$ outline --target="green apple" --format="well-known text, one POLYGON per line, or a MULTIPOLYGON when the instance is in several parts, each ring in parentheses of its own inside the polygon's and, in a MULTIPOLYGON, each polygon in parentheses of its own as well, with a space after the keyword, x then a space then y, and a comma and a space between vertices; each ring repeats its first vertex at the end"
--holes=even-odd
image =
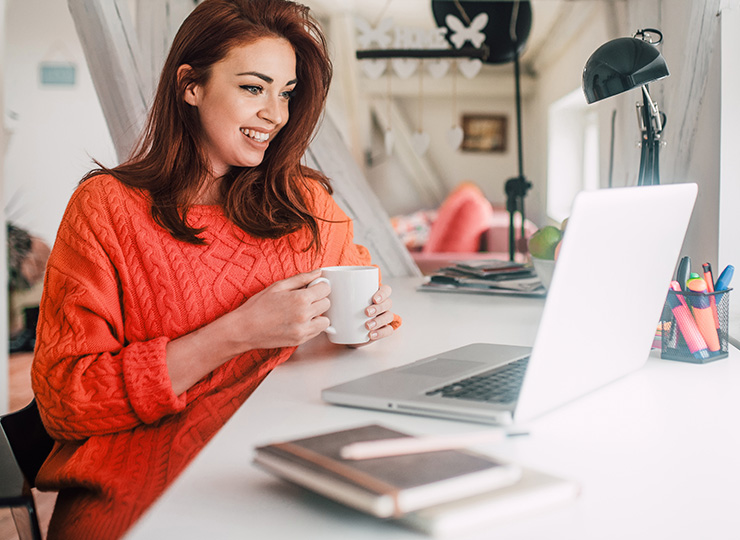
POLYGON ((530 253, 533 257, 549 260, 553 260, 556 247, 560 241, 562 236, 562 232, 559 228, 549 225, 541 228, 533 234, 529 241, 528 245, 530 253))

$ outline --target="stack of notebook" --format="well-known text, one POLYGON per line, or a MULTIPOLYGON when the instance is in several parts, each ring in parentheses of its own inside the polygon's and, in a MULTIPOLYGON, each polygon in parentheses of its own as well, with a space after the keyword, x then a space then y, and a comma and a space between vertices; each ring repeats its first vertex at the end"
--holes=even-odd
POLYGON ((497 260, 485 260, 481 261, 461 261, 440 269, 430 276, 427 282, 420 286, 420 290, 431 291, 446 291, 484 293, 491 294, 511 294, 531 296, 544 296, 546 291, 531 264, 513 262, 497 260))
POLYGON ((258 447, 254 457, 255 464, 272 474, 363 512, 382 518, 397 519, 400 523, 433 535, 455 534, 507 518, 511 518, 574 499, 578 493, 578 486, 573 482, 503 462, 485 455, 465 450, 446 450, 363 459, 342 458, 342 449, 355 442, 410 437, 403 433, 374 424, 335 432, 258 447))

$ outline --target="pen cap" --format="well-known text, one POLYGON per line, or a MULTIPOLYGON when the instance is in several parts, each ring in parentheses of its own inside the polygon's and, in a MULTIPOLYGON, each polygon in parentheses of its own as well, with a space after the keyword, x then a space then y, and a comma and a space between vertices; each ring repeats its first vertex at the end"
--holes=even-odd
POLYGON ((681 260, 678 267, 676 275, 676 280, 679 284, 682 289, 685 290, 687 280, 689 279, 690 273, 690 269, 691 261, 688 256, 684 256, 681 260))
POLYGON ((722 272, 718 278, 716 282, 714 287, 716 291, 720 291, 728 289, 734 273, 734 268, 732 265, 728 265, 722 272))

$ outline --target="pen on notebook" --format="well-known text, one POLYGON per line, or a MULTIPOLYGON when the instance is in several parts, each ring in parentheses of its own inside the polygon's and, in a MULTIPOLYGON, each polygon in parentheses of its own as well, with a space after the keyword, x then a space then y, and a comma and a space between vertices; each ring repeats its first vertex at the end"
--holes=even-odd
POLYGON ((507 437, 527 435, 526 431, 510 432, 502 430, 490 430, 461 434, 440 435, 434 436, 406 437, 357 442, 349 444, 340 449, 340 457, 349 460, 359 460, 455 449, 459 449, 474 445, 498 443, 507 437))

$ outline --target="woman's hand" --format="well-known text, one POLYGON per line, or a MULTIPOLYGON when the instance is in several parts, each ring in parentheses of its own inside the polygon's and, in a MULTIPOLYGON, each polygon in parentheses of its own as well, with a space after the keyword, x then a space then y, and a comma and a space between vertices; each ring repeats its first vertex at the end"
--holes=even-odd
POLYGON ((365 309, 366 316, 371 317, 365 325, 369 332, 370 341, 362 344, 350 345, 350 347, 358 347, 377 340, 390 336, 397 325, 392 324, 396 316, 390 310, 392 307, 392 301, 390 297, 392 292, 391 286, 386 285, 382 285, 373 296, 372 301, 372 305, 365 309))
POLYGON ((274 283, 250 298, 232 313, 242 319, 245 338, 245 350, 282 347, 299 345, 313 338, 328 327, 330 321, 323 315, 329 307, 328 295, 331 289, 328 284, 321 282, 307 288, 308 283, 320 276, 320 271, 313 271, 294 276, 274 283))
POLYGON ((329 319, 321 315, 329 308, 329 285, 322 283, 306 288, 309 283, 320 275, 320 270, 297 275, 274 283, 248 299, 244 304, 205 326, 167 343, 167 363, 174 392, 178 395, 189 388, 204 376, 231 358, 248 350, 296 346, 316 336, 328 327, 329 319))

